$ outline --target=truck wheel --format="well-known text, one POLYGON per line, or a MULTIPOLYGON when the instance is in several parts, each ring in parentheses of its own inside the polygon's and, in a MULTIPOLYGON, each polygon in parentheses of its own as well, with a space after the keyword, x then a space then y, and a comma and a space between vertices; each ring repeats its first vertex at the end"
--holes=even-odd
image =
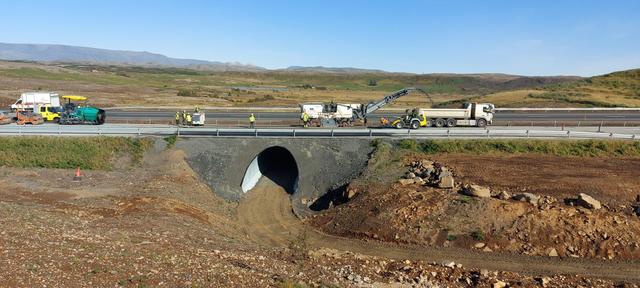
POLYGON ((478 119, 477 122, 477 127, 486 127, 487 125, 487 121, 484 119, 478 119))
POLYGON ((418 129, 420 126, 420 124, 418 120, 415 120, 410 123, 410 128, 416 130, 414 129, 418 129))
POLYGON ((52 122, 57 123, 59 123, 60 119, 60 118, 57 117, 53 119, 52 122))
POLYGON ((458 122, 454 119, 452 118, 448 118, 450 119, 447 119, 445 124, 447 128, 448 127, 455 127, 457 123, 458 122))
POLYGON ((433 121, 431 119, 427 119, 426 121, 426 125, 424 126, 429 127, 433 126, 433 121))
POLYGON ((398 121, 395 125, 395 128, 400 129, 404 128, 402 127, 404 126, 402 121, 398 121))
POLYGON ((439 118, 435 120, 435 127, 441 128, 442 127, 445 125, 445 120, 441 118, 439 118))

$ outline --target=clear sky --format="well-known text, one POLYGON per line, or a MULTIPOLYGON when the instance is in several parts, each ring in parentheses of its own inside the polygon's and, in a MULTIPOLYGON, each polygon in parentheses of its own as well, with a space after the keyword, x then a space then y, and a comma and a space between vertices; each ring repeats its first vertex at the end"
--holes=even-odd
POLYGON ((62 44, 112 49, 157 52, 171 57, 248 63, 269 68, 284 68, 290 65, 369 68, 400 72, 431 73, 443 72, 462 73, 486 73, 491 72, 530 75, 597 75, 613 71, 640 67, 640 0, 593 1, 589 0, 513 0, 421 1, 333 0, 193 1, 132 0, 32 1, 0 1, 0 42, 62 44))

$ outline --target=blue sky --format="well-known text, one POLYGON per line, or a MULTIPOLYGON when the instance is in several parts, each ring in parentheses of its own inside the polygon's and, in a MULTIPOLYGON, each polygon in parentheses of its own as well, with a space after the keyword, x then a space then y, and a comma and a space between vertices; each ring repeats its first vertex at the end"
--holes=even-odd
POLYGON ((283 68, 291 65, 370 68, 401 72, 430 73, 504 73, 528 75, 597 75, 613 71, 640 67, 640 1, 542 0, 426 1, 359 1, 319 1, 187 1, 118 1, 30 1, 1 1, 0 42, 63 44, 101 48, 156 52, 172 57, 248 63, 269 68, 283 68))

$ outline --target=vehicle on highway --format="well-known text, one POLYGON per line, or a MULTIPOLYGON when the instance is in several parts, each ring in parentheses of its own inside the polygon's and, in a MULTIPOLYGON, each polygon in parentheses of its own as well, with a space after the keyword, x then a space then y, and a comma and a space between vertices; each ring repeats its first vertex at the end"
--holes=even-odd
POLYGON ((0 111, 0 125, 2 125, 9 124, 13 122, 13 116, 11 116, 7 113, 3 111, 0 111))
POLYGON ((45 121, 58 122, 60 118, 61 113, 65 112, 64 111, 63 107, 58 106, 44 105, 36 105, 35 113, 41 115, 45 121))
POLYGON ((400 129, 404 128, 417 129, 421 127, 443 127, 470 126, 483 127, 492 124, 495 111, 495 105, 488 103, 464 103, 462 108, 415 108, 411 110, 407 110, 406 115, 391 122, 390 126, 400 129))
POLYGON ((382 99, 364 104, 345 104, 337 103, 321 104, 313 103, 300 105, 301 110, 300 113, 307 113, 310 119, 309 123, 311 126, 334 127, 339 127, 352 126, 355 120, 362 120, 366 125, 368 116, 383 107, 391 103, 399 98, 409 94, 415 91, 424 93, 433 105, 433 101, 427 92, 419 88, 411 87, 401 89, 383 97, 382 99))
POLYGON ((66 95, 61 97, 67 100, 67 102, 64 106, 64 110, 60 116, 59 124, 64 125, 90 124, 101 125, 105 123, 106 118, 106 114, 105 110, 86 105, 87 98, 83 96, 66 95), (80 105, 71 101, 84 101, 84 105, 80 105))
POLYGON ((60 107, 60 95, 55 92, 28 92, 22 93, 19 99, 15 103, 10 106, 11 111, 24 110, 32 110, 38 105, 47 105, 53 107, 60 107))
POLYGON ((35 125, 39 125, 44 123, 44 120, 41 115, 33 113, 33 111, 29 110, 19 110, 17 111, 16 112, 16 116, 15 120, 18 125, 28 125, 26 124, 35 125))

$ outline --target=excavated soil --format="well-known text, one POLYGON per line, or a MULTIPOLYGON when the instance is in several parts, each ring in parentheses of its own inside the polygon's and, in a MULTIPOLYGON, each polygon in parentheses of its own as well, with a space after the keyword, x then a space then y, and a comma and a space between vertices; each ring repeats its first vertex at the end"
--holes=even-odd
MULTIPOLYGON (((404 186, 397 183, 358 181, 347 188, 356 195, 350 202, 324 211, 309 221, 314 226, 330 234, 395 243, 407 243, 431 247, 454 247, 474 251, 482 251, 486 254, 497 251, 540 256, 556 255, 562 258, 581 258, 622 259, 640 270, 640 239, 640 218, 633 213, 632 206, 635 202, 633 189, 640 186, 636 167, 640 167, 640 159, 568 158, 536 155, 496 156, 447 155, 430 158, 448 167, 454 174, 457 181, 484 185, 491 188, 494 193, 505 191, 512 195, 521 192, 533 193, 542 197, 540 206, 524 202, 491 198, 478 198, 461 195, 458 187, 453 189, 441 189, 413 184, 404 186), (579 193, 587 193, 604 203, 604 209, 594 210, 569 205, 563 198, 573 198, 579 193)), ((405 158, 406 163, 421 160, 421 156, 412 155, 405 158)))

